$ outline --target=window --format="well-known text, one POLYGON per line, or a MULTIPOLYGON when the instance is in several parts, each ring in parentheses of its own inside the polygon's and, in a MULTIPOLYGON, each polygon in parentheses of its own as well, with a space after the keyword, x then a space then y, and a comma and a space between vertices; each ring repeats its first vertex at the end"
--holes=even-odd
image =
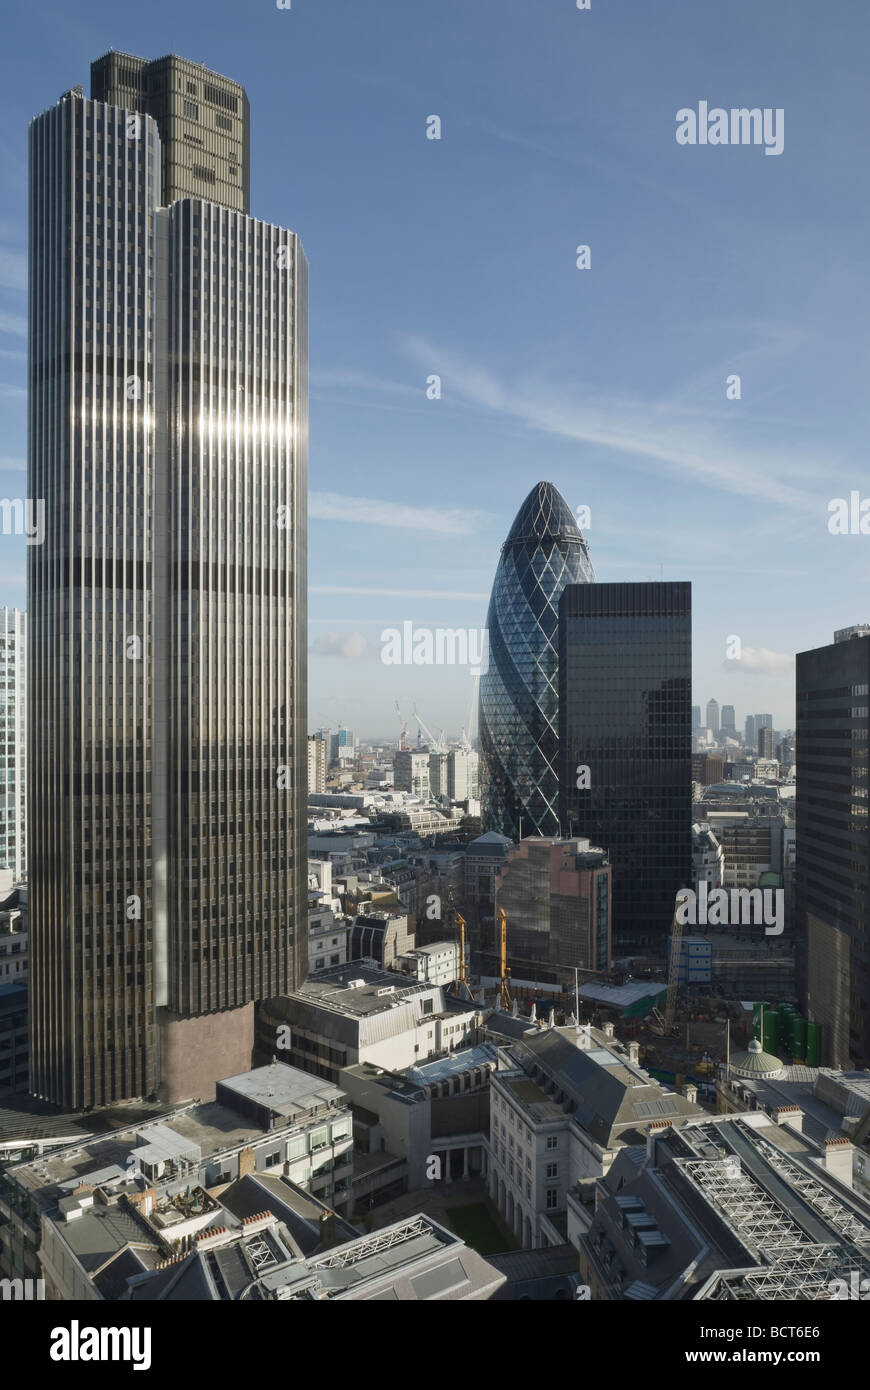
POLYGON ((527 1155, 525 1160, 526 1164, 526 1170, 531 1173, 531 1158, 527 1155))
POLYGON ((546 1210, 553 1210, 557 1208, 558 1202, 558 1190, 553 1188, 546 1190, 546 1210))
POLYGON ((558 1163, 553 1162, 546 1165, 546 1177, 549 1179, 554 1179, 558 1177, 558 1163))
POLYGON ((186 100, 183 103, 183 112, 184 116, 195 120, 198 119, 198 105, 194 102, 186 100))
POLYGON ((265 1156, 265 1165, 267 1168, 278 1165, 281 1160, 280 1150, 277 1150, 265 1156))
POLYGON ((554 1135, 547 1136, 546 1146, 548 1150, 554 1150, 558 1148, 558 1136, 554 1135))

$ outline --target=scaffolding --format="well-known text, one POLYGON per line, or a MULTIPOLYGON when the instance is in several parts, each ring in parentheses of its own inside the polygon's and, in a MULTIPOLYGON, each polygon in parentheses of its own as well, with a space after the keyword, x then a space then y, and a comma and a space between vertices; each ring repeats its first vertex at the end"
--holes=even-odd
POLYGON ((434 1229, 422 1214, 398 1226, 387 1228, 323 1258, 317 1258, 309 1262, 312 1269, 329 1268, 344 1268, 417 1237, 432 1234, 434 1229))

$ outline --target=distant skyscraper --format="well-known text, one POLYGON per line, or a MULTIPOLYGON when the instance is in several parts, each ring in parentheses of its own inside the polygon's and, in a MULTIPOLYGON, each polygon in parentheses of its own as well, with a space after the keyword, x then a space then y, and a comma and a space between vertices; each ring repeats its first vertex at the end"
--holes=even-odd
POLYGON ((4 607, 0 612, 0 733, 0 868, 11 870, 16 880, 22 879, 26 871, 26 673, 27 616, 21 610, 4 607))
POLYGON ((745 722, 745 727, 744 742, 749 749, 754 750, 757 745, 757 739, 756 720, 754 716, 747 716, 745 722))
POLYGON ((721 711, 721 724, 720 726, 722 734, 731 737, 736 737, 735 709, 733 705, 723 705, 721 711))
POLYGON ((190 160, 216 155, 239 134, 217 124, 217 114, 246 110, 244 91, 226 79, 174 57, 156 65, 112 54, 95 64, 95 88, 102 91, 106 65, 131 64, 144 78, 124 109, 69 92, 30 129, 30 367, 29 496, 46 500, 46 541, 29 547, 31 1086, 37 1094, 66 1107, 99 1105, 160 1090, 169 1100, 212 1094, 215 1079, 251 1065, 254 1001, 294 988, 307 960, 305 778, 306 702, 307 268, 301 245, 289 231, 244 216, 245 132, 241 132, 237 192, 230 200, 228 172, 202 179, 190 160))
POLYGON ((593 584, 594 574, 587 546, 569 507, 553 485, 542 481, 531 491, 518 512, 501 552, 488 613, 489 665, 480 682, 481 799, 484 825, 517 840, 527 835, 559 835, 558 733, 558 608, 560 595, 567 584, 593 584))
POLYGON ((692 705, 692 731, 693 733, 701 727, 701 707, 692 705))
POLYGON ((761 726, 757 731, 757 750, 760 757, 769 759, 773 757, 773 730, 768 726, 761 726))
POLYGON ((808 1017, 822 1024, 822 1063, 834 1067, 870 1067, 870 956, 868 952, 867 924, 870 907, 870 835, 867 830, 870 795, 868 720, 870 704, 870 636, 856 637, 796 655, 796 918, 799 992, 808 1017))
POLYGON ((308 792, 321 794, 326 792, 327 761, 327 744, 325 740, 315 735, 308 738, 307 745, 307 762, 308 792))
POLYGON ((755 719, 755 724, 756 732, 763 727, 772 728, 772 714, 769 713, 765 714, 756 714, 755 719))
POLYGON ((720 727, 719 710, 718 702, 714 699, 710 699, 707 704, 706 709, 706 725, 714 735, 718 735, 720 727))
POLYGON ((692 867, 691 638, 691 587, 689 582, 573 585, 564 590, 560 607, 560 683, 561 817, 570 834, 583 835, 608 852, 613 870, 613 943, 620 948, 662 946, 671 926, 678 888, 690 884, 692 867))

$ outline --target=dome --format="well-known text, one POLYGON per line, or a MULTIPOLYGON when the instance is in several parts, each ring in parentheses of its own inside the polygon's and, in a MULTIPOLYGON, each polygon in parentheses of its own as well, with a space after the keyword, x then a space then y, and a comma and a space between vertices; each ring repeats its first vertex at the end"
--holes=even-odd
POLYGON ((752 1078, 757 1078, 761 1076, 779 1076, 783 1069, 783 1062, 777 1057, 763 1051, 761 1042, 753 1037, 746 1050, 732 1053, 730 1061, 730 1072, 752 1078))

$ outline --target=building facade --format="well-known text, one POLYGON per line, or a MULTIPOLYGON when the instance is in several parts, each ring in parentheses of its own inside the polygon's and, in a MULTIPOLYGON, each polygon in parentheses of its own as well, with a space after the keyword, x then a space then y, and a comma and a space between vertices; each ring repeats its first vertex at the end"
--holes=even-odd
MULTIPOLYGON (((75 88, 32 123, 30 133, 30 290, 29 495, 45 499, 46 540, 29 548, 29 802, 31 809, 31 1084, 36 1095, 72 1108, 161 1093, 171 1100, 206 1094, 217 1076, 251 1065, 254 1001, 292 986, 305 964, 306 857, 304 804, 306 684, 307 268, 295 235, 244 215, 242 194, 228 207, 204 199, 205 188, 187 188, 188 153, 177 142, 226 106, 216 100, 177 121, 176 97, 188 80, 184 60, 174 60, 159 81, 174 84, 170 115, 148 115, 147 85, 136 108, 87 99, 75 88)), ((198 80, 243 102, 243 90, 197 67, 198 80)), ((247 165, 238 164, 239 188, 246 187, 247 165)))
POLYGON ((510 851, 496 881, 496 908, 505 910, 508 965, 517 977, 528 977, 535 966, 543 965, 573 980, 573 969, 607 971, 610 967, 610 929, 611 871, 605 850, 591 846, 588 840, 537 839, 526 839, 510 851))
POLYGON ((325 740, 316 735, 307 737, 307 759, 308 793, 321 795, 326 794, 327 759, 327 744, 325 740))
POLYGON ((480 682, 481 815, 485 830, 496 830, 517 840, 526 835, 559 835, 558 699, 559 694, 558 606, 565 585, 593 584, 594 574, 586 543, 567 504, 552 484, 541 482, 531 491, 519 511, 501 551, 488 612, 489 665, 480 682))
POLYGON ((823 1064, 835 1067, 870 1066, 870 960, 866 929, 870 872, 868 718, 870 679, 870 636, 854 636, 796 656, 797 733, 796 738, 796 930, 799 990, 806 1016, 822 1024, 823 1064))
POLYGON ((14 882, 21 881, 26 875, 26 775, 27 755, 26 696, 27 616, 21 610, 4 607, 0 612, 0 868, 11 872, 14 882))
POLYGON ((562 751, 561 818, 572 834, 584 835, 607 851, 612 869, 614 947, 661 945, 671 925, 677 890, 690 882, 692 806, 691 728, 691 586, 687 582, 569 585, 560 604, 560 744, 562 751))

